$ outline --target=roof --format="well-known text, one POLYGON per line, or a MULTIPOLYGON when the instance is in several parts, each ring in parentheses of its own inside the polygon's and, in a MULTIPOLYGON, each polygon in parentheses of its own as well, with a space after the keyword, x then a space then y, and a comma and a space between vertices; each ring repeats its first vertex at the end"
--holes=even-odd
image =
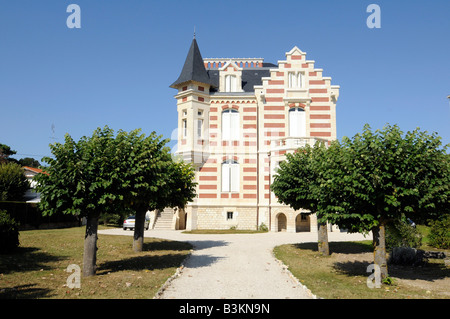
MULTIPOLYGON (((246 68, 242 70, 242 81, 241 85, 244 92, 254 92, 254 85, 262 85, 262 77, 270 77, 270 67, 262 67, 254 68, 246 68)), ((214 87, 219 87, 219 69, 211 69, 207 71, 212 83, 214 87)), ((217 90, 212 90, 210 91, 214 92, 217 90)))
POLYGON ((213 85, 207 72, 204 65, 203 59, 200 52, 196 39, 194 37, 186 58, 183 68, 179 77, 170 87, 175 88, 180 85, 187 82, 192 81, 213 85))
POLYGON ((30 167, 28 166, 23 166, 23 169, 31 171, 37 174, 42 173, 49 175, 48 174, 48 173, 42 170, 42 169, 30 167))

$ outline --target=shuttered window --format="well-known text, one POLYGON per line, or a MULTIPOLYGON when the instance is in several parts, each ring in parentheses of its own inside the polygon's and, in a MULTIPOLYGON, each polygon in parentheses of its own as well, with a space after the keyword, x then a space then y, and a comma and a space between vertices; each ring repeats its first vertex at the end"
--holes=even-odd
POLYGON ((230 160, 229 160, 222 163, 222 192, 239 192, 240 176, 239 171, 240 173, 240 167, 238 163, 238 162, 230 160))
POLYGON ((290 137, 305 137, 306 135, 306 120, 305 111, 301 108, 296 107, 298 108, 291 108, 289 111, 289 123, 290 137))
POLYGON ((225 78, 225 92, 235 92, 236 90, 236 76, 232 75, 226 75, 225 78))
POLYGON ((226 141, 237 140, 239 139, 239 114, 236 110, 232 109, 228 109, 222 112, 222 140, 226 141))

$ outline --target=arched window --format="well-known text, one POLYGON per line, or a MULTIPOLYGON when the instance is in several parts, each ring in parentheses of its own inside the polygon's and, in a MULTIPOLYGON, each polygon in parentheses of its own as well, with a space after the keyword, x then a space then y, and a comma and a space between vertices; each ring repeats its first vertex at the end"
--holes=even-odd
POLYGON ((227 109, 222 112, 222 140, 227 141, 238 140, 239 138, 239 114, 237 110, 233 109, 227 109))
POLYGON ((233 160, 227 160, 222 163, 222 192, 239 192, 240 179, 240 175, 239 172, 240 168, 239 163, 233 160))
POLYGON ((305 137, 306 135, 306 119, 305 112, 302 108, 296 107, 289 109, 289 123, 290 137, 305 137))

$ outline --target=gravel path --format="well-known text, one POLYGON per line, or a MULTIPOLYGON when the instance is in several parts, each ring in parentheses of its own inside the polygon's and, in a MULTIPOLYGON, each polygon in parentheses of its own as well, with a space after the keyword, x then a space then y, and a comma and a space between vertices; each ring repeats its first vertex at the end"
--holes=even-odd
MULTIPOLYGON (((210 235, 190 234, 184 234, 180 231, 149 230, 145 232, 145 237, 150 237, 189 242, 194 246, 194 250, 177 275, 172 278, 165 286, 158 297, 164 299, 304 299, 315 298, 308 289, 299 283, 281 263, 273 255, 272 251, 275 246, 291 243, 310 242, 317 242, 317 234, 309 233, 279 233, 210 235)), ((329 233, 329 241, 343 241, 364 240, 363 234, 329 233)), ((98 231, 102 234, 131 235, 133 232, 120 229, 98 231)))

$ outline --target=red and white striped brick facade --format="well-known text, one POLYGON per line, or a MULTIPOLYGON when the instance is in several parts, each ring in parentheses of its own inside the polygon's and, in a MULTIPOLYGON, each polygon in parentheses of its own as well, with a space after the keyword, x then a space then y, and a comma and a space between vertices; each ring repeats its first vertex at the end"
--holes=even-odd
POLYGON ((187 216, 186 229, 228 229, 233 226, 239 229, 255 229, 263 223, 272 231, 318 231, 315 215, 307 216, 277 202, 276 198, 270 191, 270 184, 278 164, 283 159, 286 152, 292 152, 306 143, 313 143, 319 139, 329 141, 336 139, 336 104, 339 94, 339 86, 331 86, 331 78, 323 76, 322 69, 315 68, 314 61, 306 60, 306 54, 295 46, 278 65, 270 68, 270 76, 262 78, 262 85, 255 85, 253 92, 244 92, 239 86, 232 92, 223 92, 225 75, 230 74, 236 76, 239 84, 242 71, 249 68, 263 68, 263 59, 203 59, 208 70, 215 68, 220 72, 220 83, 218 91, 211 93, 209 85, 192 81, 178 88, 177 100, 178 116, 178 138, 177 153, 187 161, 193 162, 196 168, 197 196, 186 208, 187 216), (222 136, 222 113, 229 109, 237 111, 238 120, 237 138, 225 141, 222 136), (232 191, 224 191, 222 185, 222 164, 227 161, 231 161, 238 166, 239 185, 232 191), (290 108, 299 107, 305 119, 304 136, 290 136, 290 108), (289 87, 289 72, 301 74, 302 87, 289 87))

